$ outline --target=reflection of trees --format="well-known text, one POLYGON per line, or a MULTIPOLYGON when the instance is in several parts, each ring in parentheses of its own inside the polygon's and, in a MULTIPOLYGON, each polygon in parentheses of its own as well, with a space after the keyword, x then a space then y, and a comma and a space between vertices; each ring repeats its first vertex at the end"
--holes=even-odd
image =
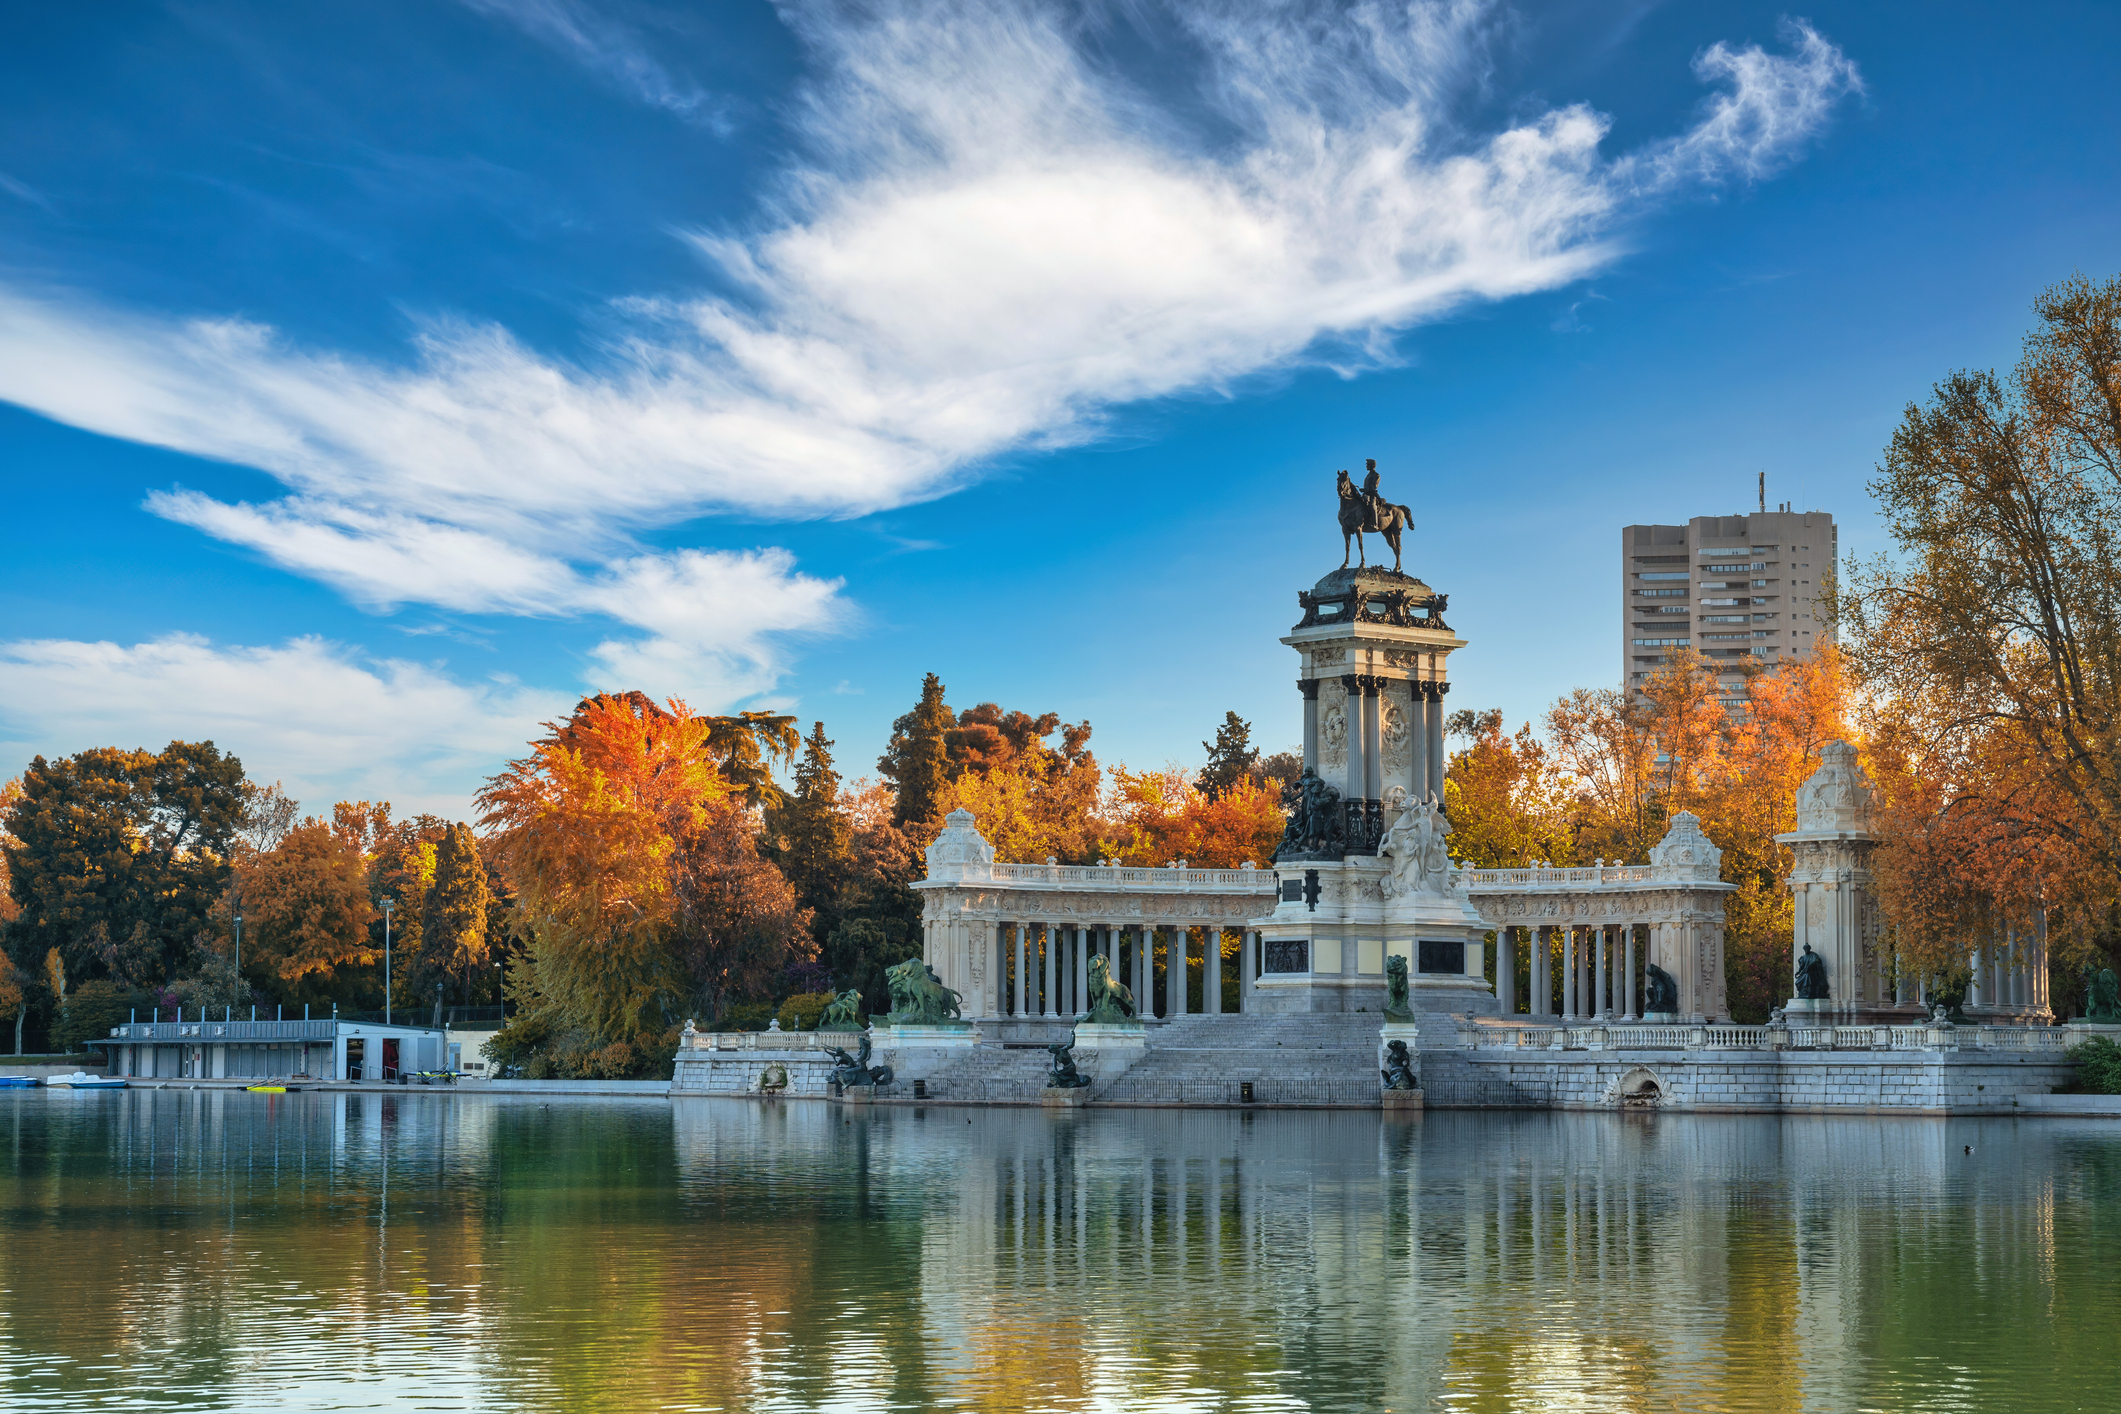
POLYGON ((1966 1371, 2006 1382, 2022 1408, 2065 1397, 2064 1370, 2096 1368, 2108 1341, 2121 1242, 2101 1217, 2121 1195, 2121 1146, 2068 1125, 1446 1112, 1404 1121, 1366 1113, 848 1109, 807 1101, 555 1102, 414 1094, 339 1096, 137 1091, 122 1096, 0 1095, 0 1143, 12 1142, 12 1204, 0 1253, 0 1364, 70 1357, 12 1393, 108 1392, 107 1351, 133 1388, 237 1407, 309 1382, 340 1404, 463 1400, 494 1408, 1132 1407, 1845 1409, 1946 1403, 1966 1371))

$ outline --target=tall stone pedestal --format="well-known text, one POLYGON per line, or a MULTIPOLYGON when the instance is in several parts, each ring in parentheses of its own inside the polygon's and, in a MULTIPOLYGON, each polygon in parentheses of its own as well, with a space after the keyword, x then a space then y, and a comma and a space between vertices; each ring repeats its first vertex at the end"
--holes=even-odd
POLYGON ((1395 954, 1409 959, 1409 1007, 1418 1012, 1496 1014, 1497 1002, 1486 976, 1486 926, 1460 893, 1438 891, 1384 895, 1393 860, 1374 856, 1333 861, 1281 861, 1274 868, 1285 886, 1273 914, 1259 922, 1264 970, 1254 988, 1255 1008, 1263 1012, 1365 1012, 1382 1015, 1385 998, 1385 959, 1395 954))

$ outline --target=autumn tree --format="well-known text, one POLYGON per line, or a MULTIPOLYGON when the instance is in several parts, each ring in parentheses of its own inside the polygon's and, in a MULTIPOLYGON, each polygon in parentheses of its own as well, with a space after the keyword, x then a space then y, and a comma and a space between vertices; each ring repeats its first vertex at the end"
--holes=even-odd
POLYGON ((1975 937, 1993 937, 2045 910, 2050 956, 2061 969, 2113 954, 2121 866, 2121 715, 2121 555, 2121 277, 2097 283, 2079 276, 2043 291, 2014 370, 1954 372, 1903 414, 1872 489, 1894 551, 1850 572, 1828 595, 1857 675, 1875 706, 1871 726, 1890 819, 1876 860, 1887 909, 1906 951, 1936 969, 1962 968, 1975 937))
POLYGON ((920 898, 909 884, 921 875, 921 859, 911 839, 895 822, 895 802, 887 785, 859 779, 842 792, 843 812, 849 827, 849 846, 845 877, 837 896, 838 919, 824 934, 821 958, 840 987, 860 989, 870 1010, 883 1010, 889 1003, 883 972, 887 966, 921 953, 920 898))
POLYGON ((1578 858, 1611 858, 1640 863, 1663 833, 1663 805, 1654 792, 1657 766, 1649 701, 1616 690, 1578 688, 1550 707, 1544 725, 1553 763, 1569 780, 1575 797, 1573 854, 1578 858))
POLYGON ((328 1002, 351 975, 378 962, 379 952, 370 946, 368 927, 374 912, 370 902, 366 863, 355 846, 322 821, 311 819, 291 830, 277 848, 263 854, 246 856, 238 873, 247 927, 242 965, 244 976, 264 981, 267 992, 298 1001, 328 1002))
POLYGON ((1445 810, 1455 829, 1450 841, 1453 853, 1475 868, 1523 868, 1544 862, 1567 867, 1573 861, 1572 794, 1570 782, 1526 723, 1512 736, 1504 734, 1502 712, 1459 710, 1447 720, 1447 738, 1467 739, 1467 745, 1451 754, 1445 776, 1445 810))
POLYGON ((1247 862, 1265 866, 1280 842, 1285 822, 1278 789, 1259 784, 1248 775, 1237 777, 1218 795, 1210 797, 1179 771, 1134 772, 1116 765, 1112 770, 1111 821, 1103 827, 1097 852, 1134 865, 1156 867, 1181 859, 1194 868, 1236 868, 1247 862))
POLYGON ((478 794, 494 855, 517 896, 516 918, 528 946, 508 976, 509 994, 519 1008, 507 1045, 552 1044, 565 1054, 622 1051, 636 1063, 671 1043, 677 1024, 690 1014, 710 1017, 736 993, 777 972, 801 954, 808 920, 782 878, 759 858, 751 822, 703 749, 709 724, 676 699, 647 711, 626 697, 591 697, 478 794))

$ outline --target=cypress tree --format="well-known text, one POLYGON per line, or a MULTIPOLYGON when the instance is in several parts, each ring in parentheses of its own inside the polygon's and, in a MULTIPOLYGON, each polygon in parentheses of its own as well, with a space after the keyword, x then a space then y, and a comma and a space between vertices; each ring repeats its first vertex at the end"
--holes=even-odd
POLYGON ((804 741, 803 755, 795 771, 795 789, 781 816, 779 862, 801 905, 814 910, 813 935, 820 940, 829 937, 839 918, 839 900, 851 859, 851 826, 839 802, 840 782, 831 757, 832 741, 825 737, 821 720, 804 741))
POLYGON ((468 824, 456 823, 436 842, 434 882, 426 892, 420 919, 420 972, 422 985, 442 975, 457 979, 460 991, 472 970, 486 960, 490 892, 486 870, 479 857, 476 840, 468 824))
POLYGON ((947 736, 956 721, 944 698, 944 687, 936 673, 926 674, 920 700, 913 711, 896 719, 890 744, 878 764, 881 773, 896 784, 897 798, 893 823, 921 835, 940 813, 940 805, 951 776, 947 736))
POLYGON ((1251 774, 1260 753, 1250 745, 1250 726, 1233 711, 1229 710, 1212 743, 1204 742, 1203 747, 1208 753, 1207 764, 1197 779, 1200 790, 1211 799, 1218 798, 1251 774))

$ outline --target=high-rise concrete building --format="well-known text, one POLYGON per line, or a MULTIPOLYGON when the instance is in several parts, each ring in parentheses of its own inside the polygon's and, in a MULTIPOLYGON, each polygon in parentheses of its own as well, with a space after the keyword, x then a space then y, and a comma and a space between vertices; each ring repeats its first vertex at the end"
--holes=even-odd
MULTIPOLYGON (((1832 632, 1817 616, 1815 599, 1839 552, 1834 518, 1824 511, 1793 512, 1785 502, 1780 510, 1740 516, 1696 517, 1684 525, 1629 525, 1622 531, 1622 685, 1638 691, 1671 647, 1692 647, 1713 662, 1737 663, 1752 654, 1770 666, 1808 654, 1832 632)), ((1721 680, 1731 690, 1742 685, 1735 673, 1721 680)))

